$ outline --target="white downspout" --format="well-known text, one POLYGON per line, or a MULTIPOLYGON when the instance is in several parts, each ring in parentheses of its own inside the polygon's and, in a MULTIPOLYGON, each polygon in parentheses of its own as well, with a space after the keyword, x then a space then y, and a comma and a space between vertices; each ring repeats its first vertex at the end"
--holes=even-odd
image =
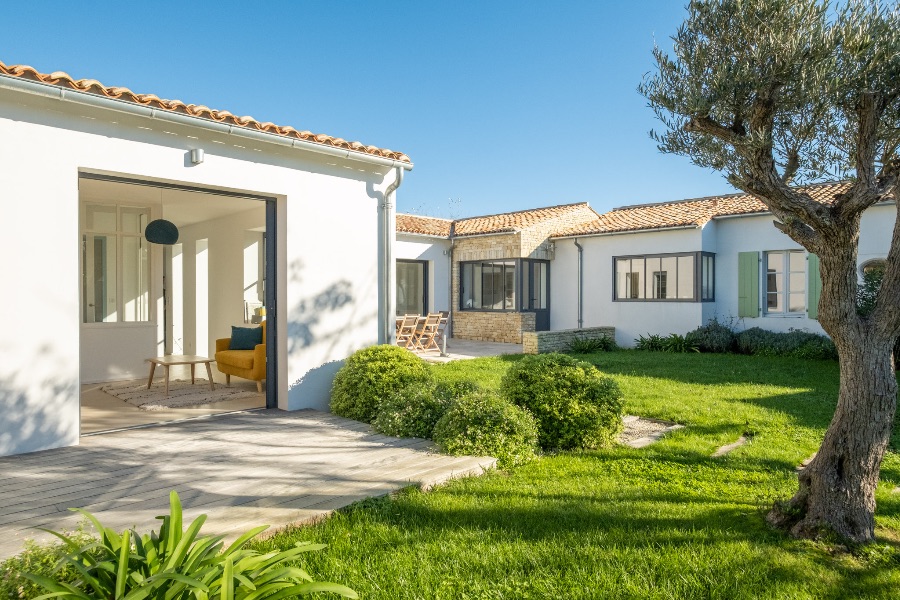
POLYGON ((577 325, 578 329, 583 328, 583 248, 576 237, 574 243, 578 250, 577 259, 577 325))
POLYGON ((398 165, 395 169, 396 175, 395 179, 385 190, 383 196, 383 202, 380 206, 380 219, 382 227, 382 275, 381 288, 382 322, 378 338, 379 343, 386 344, 396 344, 396 328, 395 324, 396 302, 396 276, 394 256, 394 250, 396 235, 396 214, 394 198, 394 194, 403 182, 404 169, 398 165))

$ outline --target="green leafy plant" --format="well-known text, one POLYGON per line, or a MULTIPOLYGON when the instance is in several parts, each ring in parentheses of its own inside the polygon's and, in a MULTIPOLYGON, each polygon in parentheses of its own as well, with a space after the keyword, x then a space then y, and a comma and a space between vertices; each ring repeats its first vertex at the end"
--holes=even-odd
POLYGON ((421 385, 429 381, 431 377, 425 362, 405 349, 391 345, 379 345, 360 350, 349 357, 343 367, 337 372, 332 387, 330 404, 332 412, 340 416, 369 423, 376 417, 380 403, 394 391, 416 384, 421 385))
POLYGON ((875 265, 867 268, 863 273, 863 279, 857 290, 857 311, 860 316, 867 316, 871 314, 875 307, 877 295, 881 285, 884 275, 884 265, 875 265))
MULTIPOLYGON (((68 547, 58 540, 54 543, 38 543, 32 540, 27 540, 23 551, 0 562, 0 599, 16 599, 35 598, 41 595, 43 588, 22 574, 29 573, 47 577, 53 577, 62 582, 73 583, 77 580, 78 572, 69 564, 60 564, 69 552, 68 547)), ((93 541, 92 537, 80 527, 75 531, 67 534, 70 539, 83 546, 93 541)))
POLYGON ((648 334, 647 337, 641 335, 635 340, 635 349, 643 351, 664 351, 664 339, 662 336, 654 334, 648 334))
POLYGON ((433 432, 434 440, 443 452, 453 455, 493 456, 498 459, 498 467, 509 468, 532 460, 536 453, 538 433, 534 417, 526 410, 512 404, 495 395, 483 392, 476 392, 459 398, 438 421, 433 432))
POLYGON ((600 351, 611 351, 616 349, 617 347, 614 339, 606 335, 602 335, 598 337, 592 338, 584 336, 575 336, 568 344, 568 352, 580 354, 588 354, 600 351))
POLYGON ((503 378, 501 387, 506 398, 513 403, 530 411, 538 422, 540 447, 546 450, 593 448, 611 444, 622 427, 622 394, 617 383, 611 378, 605 376, 591 364, 563 354, 551 353, 526 357, 513 364, 503 378))
POLYGON ((705 324, 690 332, 688 335, 697 346, 701 352, 720 353, 726 353, 734 351, 736 343, 736 336, 732 328, 725 324, 719 322, 716 318, 712 318, 705 324))
POLYGON ((347 598, 358 598, 357 594, 348 587, 329 582, 314 582, 305 570, 288 565, 304 553, 322 549, 325 545, 300 542, 288 550, 263 554, 243 547, 268 527, 264 526, 250 530, 224 549, 223 536, 199 536, 199 531, 207 516, 201 515, 184 530, 182 524, 182 509, 177 493, 170 493, 170 513, 164 517, 159 531, 141 535, 131 529, 118 533, 102 525, 98 519, 86 511, 77 509, 92 522, 100 538, 85 544, 75 538, 51 531, 64 542, 70 553, 63 558, 60 566, 68 566, 76 572, 75 581, 34 573, 23 575, 49 592, 41 597, 77 600, 108 599, 141 600, 149 598, 163 600, 208 600, 214 597, 223 600, 271 600, 319 592, 332 592, 347 598))
POLYGON ((681 335, 673 333, 663 339, 662 342, 663 350, 667 352, 675 352, 679 353, 692 352, 700 352, 698 343, 689 335, 681 335))
POLYGON ((818 359, 837 359, 837 352, 833 343, 828 337, 804 331, 792 329, 788 332, 774 332, 758 328, 750 328, 737 334, 736 339, 737 349, 740 353, 767 356, 787 356, 799 358, 818 359))
POLYGON ((372 423, 375 430, 383 434, 398 437, 408 437, 431 438, 435 425, 457 398, 474 391, 474 387, 463 384, 448 384, 443 382, 408 386, 394 392, 381 402, 376 417, 372 423))

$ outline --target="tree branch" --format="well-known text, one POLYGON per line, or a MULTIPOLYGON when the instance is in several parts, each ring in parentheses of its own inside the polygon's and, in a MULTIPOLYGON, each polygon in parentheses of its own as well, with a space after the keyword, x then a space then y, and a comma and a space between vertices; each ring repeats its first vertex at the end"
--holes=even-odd
POLYGON ((880 95, 872 92, 862 92, 856 106, 857 126, 854 157, 856 174, 856 182, 847 193, 838 198, 834 204, 834 211, 841 218, 848 218, 859 214, 879 200, 882 195, 878 188, 878 178, 875 172, 875 161, 879 136, 879 125, 884 112, 883 99, 880 95))
POLYGON ((744 136, 739 134, 732 128, 726 127, 718 123, 707 115, 691 117, 684 125, 683 130, 690 133, 702 133, 710 135, 736 147, 744 144, 744 136))

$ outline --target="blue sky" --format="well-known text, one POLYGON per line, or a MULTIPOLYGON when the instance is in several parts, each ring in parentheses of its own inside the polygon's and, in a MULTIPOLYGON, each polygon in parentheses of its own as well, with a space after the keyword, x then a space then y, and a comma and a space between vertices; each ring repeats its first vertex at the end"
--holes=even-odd
POLYGON ((398 210, 440 216, 466 216, 585 201, 599 211, 622 205, 680 199, 734 191, 720 175, 692 166, 685 158, 660 154, 646 133, 659 125, 635 87, 652 67, 651 52, 655 40, 665 47, 685 15, 679 0, 628 2, 513 2, 297 1, 242 3, 32 2, 21 4, 0 38, 0 62, 30 65, 44 71, 58 70, 135 90, 181 100, 405 152, 416 164, 398 194, 398 210))

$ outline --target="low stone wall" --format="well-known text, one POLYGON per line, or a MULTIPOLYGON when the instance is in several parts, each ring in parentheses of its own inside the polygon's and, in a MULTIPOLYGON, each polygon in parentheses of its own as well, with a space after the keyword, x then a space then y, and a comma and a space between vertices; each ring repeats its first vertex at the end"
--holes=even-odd
POLYGON ((452 317, 452 323, 453 337, 468 340, 513 343, 522 343, 523 332, 533 332, 535 328, 535 317, 534 313, 475 311, 455 311, 452 317))
POLYGON ((615 327, 592 327, 590 328, 534 332, 524 332, 522 337, 523 349, 523 354, 536 354, 563 351, 568 350, 569 344, 574 338, 597 339, 605 336, 615 340, 615 327))

